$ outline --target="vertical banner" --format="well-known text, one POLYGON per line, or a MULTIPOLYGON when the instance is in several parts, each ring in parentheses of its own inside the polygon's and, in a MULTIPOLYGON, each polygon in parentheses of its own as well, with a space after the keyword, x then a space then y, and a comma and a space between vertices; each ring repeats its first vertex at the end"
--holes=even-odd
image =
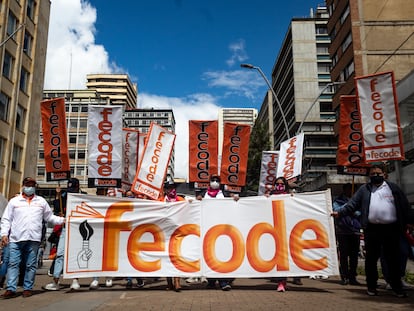
POLYGON ((282 142, 280 146, 279 159, 277 171, 277 177, 283 176, 288 180, 297 176, 301 175, 302 169, 303 146, 304 136, 303 131, 302 133, 283 142, 282 142))
POLYGON ((144 194, 153 199, 158 199, 159 195, 161 191, 174 145, 176 135, 162 127, 154 123, 151 123, 150 129, 145 143, 143 155, 138 168, 131 190, 136 193, 144 194))
POLYGON ((123 138, 122 143, 123 141, 123 152, 122 165, 123 163, 122 172, 122 186, 124 190, 129 190, 135 177, 138 164, 139 143, 140 135, 139 131, 134 129, 124 128, 122 131, 123 138))
POLYGON ((218 173, 218 121, 216 120, 209 121, 193 120, 189 120, 189 182, 195 182, 195 188, 207 188, 209 183, 209 176, 218 173))
POLYGON ((66 180, 70 178, 70 165, 69 161, 67 137, 66 125, 65 102, 64 98, 58 98, 54 99, 41 101, 42 132, 44 145, 44 156, 46 172, 46 181, 55 181, 66 180))
POLYGON ((273 185, 275 181, 278 176, 276 177, 279 152, 277 151, 263 151, 262 156, 260 173, 259 184, 258 195, 264 195, 266 191, 266 188, 273 185))
POLYGON ((88 178, 88 187, 121 187, 122 165, 122 106, 105 106, 89 105, 88 122, 88 149, 89 155, 88 178))
POLYGON ((221 176, 221 183, 232 186, 244 186, 246 182, 247 165, 248 157, 250 134, 250 125, 226 122, 224 123, 222 156, 221 163, 220 178, 221 176))
POLYGON ((404 156, 402 134, 399 117, 398 104, 396 96, 395 84, 393 72, 386 72, 378 74, 355 78, 360 115, 361 119, 365 160, 367 162, 374 162, 390 160, 403 160, 404 156))
POLYGON ((352 95, 342 95, 340 98, 339 131, 337 156, 338 174, 356 175, 367 175, 369 170, 367 165, 364 160, 362 137, 360 115, 356 96, 352 95))

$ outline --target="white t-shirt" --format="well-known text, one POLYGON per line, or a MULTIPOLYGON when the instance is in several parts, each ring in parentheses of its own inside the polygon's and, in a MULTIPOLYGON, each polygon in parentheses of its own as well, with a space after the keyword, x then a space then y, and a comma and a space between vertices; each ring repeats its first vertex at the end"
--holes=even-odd
POLYGON ((396 222, 397 218, 395 204, 391 189, 386 182, 382 182, 384 183, 378 187, 373 186, 373 189, 371 193, 371 198, 370 202, 368 219, 370 223, 377 224, 388 224, 396 222))

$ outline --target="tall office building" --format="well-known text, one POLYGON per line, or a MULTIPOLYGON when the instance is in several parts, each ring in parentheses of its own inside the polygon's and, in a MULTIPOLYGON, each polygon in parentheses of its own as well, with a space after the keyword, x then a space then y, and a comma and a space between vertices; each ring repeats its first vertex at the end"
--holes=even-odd
MULTIPOLYGON (((302 174, 302 179, 299 183, 302 191, 309 191, 338 186, 342 178, 336 174, 336 155, 337 143, 334 133, 335 114, 332 109, 332 97, 335 91, 330 78, 331 61, 329 57, 330 38, 327 31, 328 15, 327 7, 319 6, 315 12, 311 11, 310 17, 292 19, 272 70, 272 82, 273 89, 281 105, 287 124, 290 137, 296 135, 299 130, 305 134, 302 174)), ((273 101, 272 93, 268 92, 261 107, 258 118, 262 124, 274 126, 269 132, 273 134, 274 150, 279 150, 281 142, 287 140, 287 133, 278 104, 273 101), (269 121, 269 110, 271 120, 269 121)))
POLYGON ((43 89, 50 10, 50 0, 9 0, 0 2, 0 61, 2 72, 0 79, 0 193, 9 198, 20 191, 22 179, 26 176, 35 176, 40 123, 40 104, 43 89))

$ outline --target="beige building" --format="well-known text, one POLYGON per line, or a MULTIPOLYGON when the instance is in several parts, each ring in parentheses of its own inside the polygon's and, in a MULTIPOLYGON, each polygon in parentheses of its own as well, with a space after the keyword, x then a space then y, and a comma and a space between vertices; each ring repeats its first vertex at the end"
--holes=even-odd
POLYGON ((0 61, 2 73, 0 77, 0 193, 9 198, 20 191, 22 179, 26 176, 35 176, 40 123, 40 103, 43 89, 50 10, 50 0, 9 0, 0 2, 0 61))

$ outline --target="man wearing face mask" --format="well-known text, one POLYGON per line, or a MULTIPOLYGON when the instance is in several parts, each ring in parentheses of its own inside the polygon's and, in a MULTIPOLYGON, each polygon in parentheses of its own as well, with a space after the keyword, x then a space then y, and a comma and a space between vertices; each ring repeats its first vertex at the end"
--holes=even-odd
POLYGON ((389 282, 397 297, 406 297, 400 277, 400 251, 399 246, 400 236, 404 233, 409 217, 410 207, 406 196, 400 188, 394 183, 384 180, 384 169, 382 165, 373 165, 370 169, 370 182, 360 187, 348 203, 336 212, 331 213, 334 217, 352 215, 357 211, 361 212, 360 220, 364 233, 366 256, 365 263, 365 267, 367 287, 367 293, 370 297, 378 295, 377 286, 378 274, 377 267, 377 263, 382 251, 389 268, 389 282))
POLYGON ((26 258, 26 267, 22 295, 24 298, 32 296, 32 292, 37 268, 37 255, 42 235, 43 220, 55 224, 61 224, 65 221, 64 217, 55 216, 50 206, 44 198, 35 194, 36 188, 36 180, 30 177, 26 177, 23 181, 23 185, 22 192, 10 200, 5 210, 1 219, 1 241, 2 245, 9 245, 10 251, 10 255, 8 267, 7 285, 5 293, 1 297, 5 299, 17 297, 16 291, 19 273, 19 266, 22 258, 26 258))

